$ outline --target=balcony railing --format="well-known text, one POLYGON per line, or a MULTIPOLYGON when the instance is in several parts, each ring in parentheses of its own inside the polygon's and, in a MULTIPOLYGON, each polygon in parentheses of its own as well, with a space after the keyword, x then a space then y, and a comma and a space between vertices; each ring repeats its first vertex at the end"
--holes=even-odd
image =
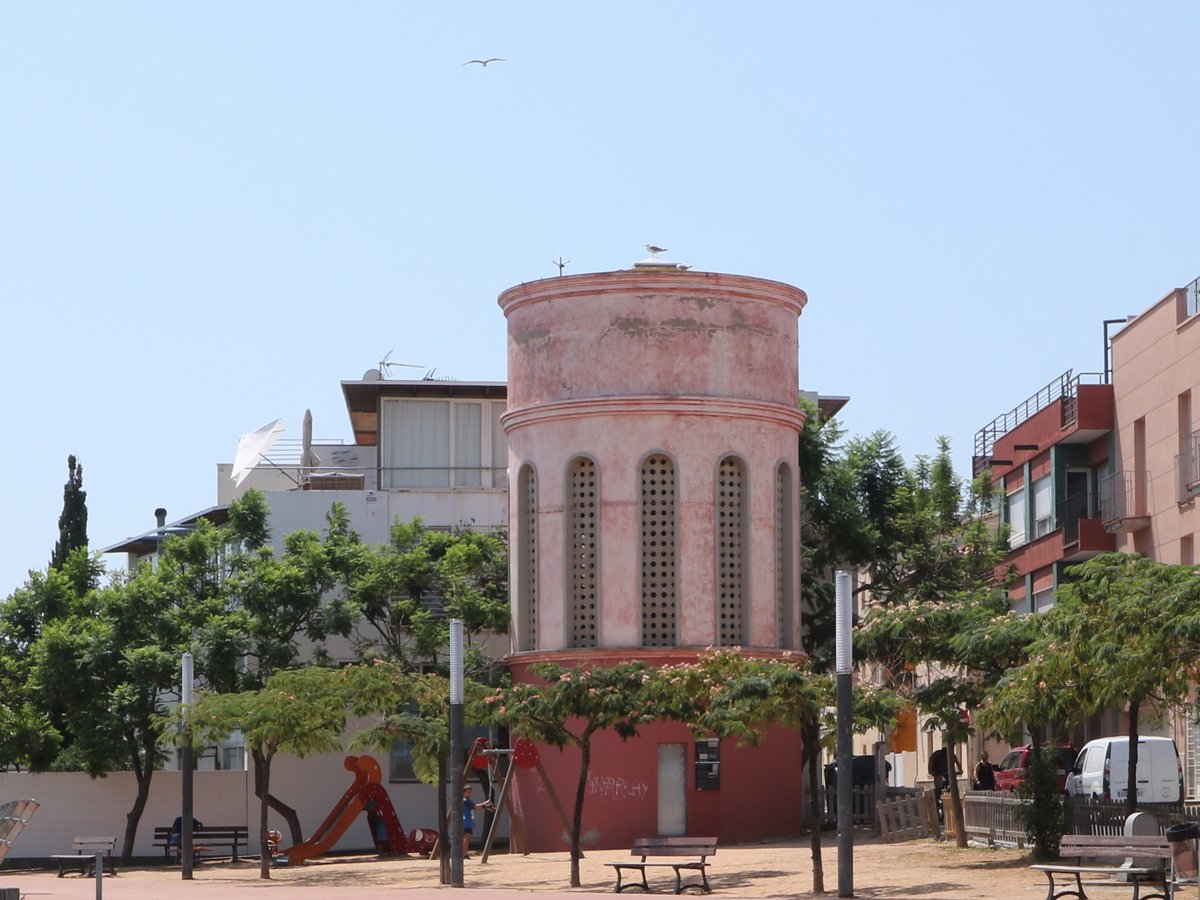
POLYGON ((1146 473, 1142 471, 1127 470, 1113 473, 1101 479, 1099 486, 1101 517, 1108 530, 1120 530, 1120 524, 1128 519, 1140 519, 1148 516, 1145 499, 1146 493, 1146 473))
POLYGON ((1057 504, 1056 512, 1058 525, 1063 529, 1063 544, 1068 545, 1078 542, 1080 529, 1079 520, 1091 518, 1091 511, 1099 508, 1098 498, 1094 492, 1080 492, 1069 496, 1057 504))
POLYGON ((1101 373, 1081 373, 1075 376, 1072 369, 1067 371, 1008 412, 998 417, 979 431, 975 436, 973 461, 976 474, 986 467, 996 442, 1002 437, 1030 418, 1056 401, 1062 399, 1062 420, 1060 424, 1064 427, 1077 421, 1078 407, 1077 400, 1080 383, 1103 383, 1104 377, 1101 373))
POLYGON ((477 465, 463 466, 395 467, 322 465, 310 467, 295 465, 279 465, 269 461, 255 467, 256 472, 273 472, 283 476, 298 489, 321 490, 451 491, 507 490, 508 486, 507 467, 493 467, 477 465))

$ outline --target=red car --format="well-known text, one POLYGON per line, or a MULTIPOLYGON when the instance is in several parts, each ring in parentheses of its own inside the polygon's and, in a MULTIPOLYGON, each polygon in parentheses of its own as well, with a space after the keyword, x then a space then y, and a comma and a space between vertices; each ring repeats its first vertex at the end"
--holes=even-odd
MULTIPOLYGON (((1032 748, 1032 744, 1011 749, 1002 760, 995 774, 995 791, 1014 791, 1024 783, 1027 772, 1032 748)), ((1054 747, 1041 747, 1041 753, 1050 755, 1055 758, 1058 774, 1058 792, 1065 792, 1066 780, 1075 761, 1078 752, 1069 745, 1054 747)))

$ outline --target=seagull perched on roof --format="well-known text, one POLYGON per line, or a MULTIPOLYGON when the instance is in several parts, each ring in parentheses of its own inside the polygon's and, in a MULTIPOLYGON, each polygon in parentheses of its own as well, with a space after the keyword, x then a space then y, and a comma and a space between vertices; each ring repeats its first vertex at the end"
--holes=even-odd
POLYGON ((667 248, 662 248, 652 244, 645 244, 644 247, 652 256, 656 256, 660 253, 668 252, 667 248))
POLYGON ((480 59, 472 59, 467 61, 462 64, 463 66, 471 64, 478 64, 485 68, 490 63, 500 61, 507 61, 505 58, 494 58, 480 59))

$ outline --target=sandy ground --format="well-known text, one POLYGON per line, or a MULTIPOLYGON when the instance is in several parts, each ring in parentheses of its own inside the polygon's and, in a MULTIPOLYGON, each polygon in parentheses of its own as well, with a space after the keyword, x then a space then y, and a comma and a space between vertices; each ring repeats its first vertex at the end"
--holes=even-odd
MULTIPOLYGON (((297 868, 273 868, 270 882, 259 880, 257 860, 230 863, 206 862, 196 867, 193 881, 182 882, 178 868, 120 869, 117 878, 107 877, 102 882, 103 897, 109 900, 165 900, 186 897, 196 900, 231 900, 230 895, 253 891, 272 900, 327 897, 343 900, 389 896, 401 888, 407 900, 420 900, 452 888, 440 885, 438 863, 416 858, 332 857, 314 860, 297 868)), ((1045 897, 1045 876, 1027 869, 1031 860, 1023 850, 960 848, 926 839, 888 845, 863 834, 856 836, 853 864, 854 897, 914 900, 971 900, 978 898, 1045 897)), ((547 895, 539 900, 582 892, 611 893, 615 882, 612 869, 602 863, 628 857, 619 851, 591 851, 581 863, 581 889, 569 888, 569 858, 565 852, 523 855, 494 854, 483 864, 477 854, 465 862, 463 887, 499 898, 535 892, 547 895)), ((806 840, 720 847, 710 866, 709 879, 715 894, 728 898, 804 898, 822 896, 812 893, 812 859, 806 840)), ((23 898, 79 900, 97 897, 95 879, 70 874, 59 880, 52 871, 25 872, 7 866, 0 873, 0 888, 18 887, 23 898)), ((837 835, 826 833, 823 853, 826 897, 838 896, 837 835)), ((670 869, 649 875, 654 892, 671 893, 674 885, 670 869)), ((1105 884, 1089 896, 1129 897, 1129 886, 1105 884)))

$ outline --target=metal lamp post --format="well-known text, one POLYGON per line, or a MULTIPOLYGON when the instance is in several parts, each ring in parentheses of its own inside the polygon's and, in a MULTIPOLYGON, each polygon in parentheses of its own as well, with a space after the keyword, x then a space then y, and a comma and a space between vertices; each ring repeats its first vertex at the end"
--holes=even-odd
POLYGON ((463 648, 463 620, 453 618, 450 622, 450 683, 449 716, 450 747, 449 754, 451 802, 450 841, 451 887, 464 887, 463 865, 463 767, 458 753, 463 743, 464 723, 464 671, 463 648))
MULTIPOLYGON (((191 880, 193 876, 193 769, 194 765, 191 727, 185 724, 184 731, 184 740, 180 756, 181 774, 181 814, 182 818, 180 839, 181 877, 185 880, 191 880)), ((184 652, 182 660, 181 701, 185 715, 189 714, 193 698, 193 684, 194 678, 193 657, 190 652, 184 652)))
POLYGON ((852 672, 853 668, 852 631, 853 598, 850 572, 840 570, 835 573, 836 629, 837 758, 838 893, 838 897, 853 897, 853 818, 852 795, 853 786, 852 731, 852 672))

